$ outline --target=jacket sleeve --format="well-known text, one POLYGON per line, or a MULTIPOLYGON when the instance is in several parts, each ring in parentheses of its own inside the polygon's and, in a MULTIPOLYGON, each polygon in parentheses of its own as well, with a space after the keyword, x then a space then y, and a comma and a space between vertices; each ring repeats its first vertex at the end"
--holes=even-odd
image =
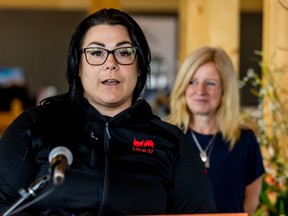
POLYGON ((178 158, 176 162, 175 174, 174 181, 174 186, 171 193, 171 205, 167 205, 172 207, 168 212, 191 213, 216 213, 216 208, 209 179, 206 171, 198 153, 194 145, 192 145, 182 131, 179 131, 179 149, 178 158))
POLYGON ((31 140, 31 128, 34 124, 34 120, 33 116, 30 111, 25 111, 17 117, 6 130, 3 135, 0 139, 0 213, 4 211, 7 207, 16 201, 20 196, 18 190, 22 188, 27 189, 31 183, 35 180, 35 173, 36 167, 35 158, 33 155, 31 140))

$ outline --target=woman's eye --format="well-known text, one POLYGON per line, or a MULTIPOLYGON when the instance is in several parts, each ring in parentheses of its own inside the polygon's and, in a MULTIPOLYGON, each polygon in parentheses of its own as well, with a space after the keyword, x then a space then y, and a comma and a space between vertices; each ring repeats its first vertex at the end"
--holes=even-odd
POLYGON ((210 86, 216 86, 216 83, 211 81, 205 83, 207 84, 205 85, 210 86))
POLYGON ((95 51, 91 51, 90 54, 94 56, 102 56, 103 54, 104 53, 100 50, 93 50, 95 51))
POLYGON ((198 82, 194 80, 190 80, 189 83, 189 85, 196 85, 197 83, 198 82))
POLYGON ((120 52, 119 51, 119 55, 124 57, 127 56, 131 56, 132 52, 131 52, 128 50, 124 50, 120 52))
POLYGON ((121 56, 128 56, 130 54, 126 51, 123 51, 119 53, 121 56))

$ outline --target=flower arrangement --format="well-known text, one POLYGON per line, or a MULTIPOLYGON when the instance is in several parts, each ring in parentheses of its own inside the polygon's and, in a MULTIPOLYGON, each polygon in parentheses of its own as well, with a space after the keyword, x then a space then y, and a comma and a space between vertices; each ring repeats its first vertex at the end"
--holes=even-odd
MULTIPOLYGON (((262 190, 260 196, 260 204, 254 216, 271 216, 288 215, 288 103, 288 91, 280 87, 281 78, 287 71, 288 67, 286 66, 279 67, 271 62, 268 66, 260 62, 262 77, 261 77, 251 69, 249 69, 245 77, 240 82, 240 88, 247 84, 248 82, 252 84, 252 92, 259 100, 258 106, 256 110, 244 113, 244 121, 252 121, 256 127, 256 135, 260 144, 263 157, 263 160, 266 172, 264 176, 262 190)), ((257 54, 262 54, 258 52, 257 54)))

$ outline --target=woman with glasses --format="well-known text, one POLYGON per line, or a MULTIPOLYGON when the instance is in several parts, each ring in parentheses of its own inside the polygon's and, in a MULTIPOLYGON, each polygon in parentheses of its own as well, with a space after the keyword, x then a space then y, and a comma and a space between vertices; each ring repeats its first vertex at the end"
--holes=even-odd
POLYGON ((171 113, 166 120, 171 123, 176 125, 182 129, 190 140, 190 144, 196 147, 210 178, 212 186, 217 209, 219 213, 247 212, 252 216, 259 203, 259 198, 264 170, 260 148, 253 131, 242 125, 240 120, 240 106, 238 81, 237 76, 232 63, 225 51, 219 48, 207 47, 202 47, 187 56, 179 70, 171 95, 170 106, 171 113))
POLYGON ((215 206, 209 180, 195 148, 178 128, 162 121, 151 112, 151 108, 145 100, 139 97, 143 93, 150 70, 150 51, 143 32, 136 22, 126 13, 113 9, 103 9, 85 18, 77 27, 71 41, 68 54, 66 73, 70 89, 64 94, 45 99, 40 106, 24 111, 7 129, 0 141, 0 210, 5 213, 25 212, 36 215, 129 215, 194 213, 215 212, 215 206), (32 195, 19 206, 19 191, 22 187, 21 197, 32 195))

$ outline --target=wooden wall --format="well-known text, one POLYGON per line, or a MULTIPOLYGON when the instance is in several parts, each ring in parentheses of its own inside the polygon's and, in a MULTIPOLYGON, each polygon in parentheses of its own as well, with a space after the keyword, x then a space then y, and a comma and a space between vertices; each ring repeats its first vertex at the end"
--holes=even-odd
MULTIPOLYGON (((37 9, 50 9, 73 10, 84 10, 88 11, 95 0, 40 0, 42 1, 36 0, 0 0, 0 8, 4 8, 37 9)), ((179 0, 118 0, 122 8, 123 9, 129 12, 133 12, 164 13, 177 13, 179 5, 179 0)), ((240 5, 241 11, 257 11, 262 10, 263 4, 263 0, 241 0, 240 5)), ((96 0, 99 2, 104 0, 96 0)))

